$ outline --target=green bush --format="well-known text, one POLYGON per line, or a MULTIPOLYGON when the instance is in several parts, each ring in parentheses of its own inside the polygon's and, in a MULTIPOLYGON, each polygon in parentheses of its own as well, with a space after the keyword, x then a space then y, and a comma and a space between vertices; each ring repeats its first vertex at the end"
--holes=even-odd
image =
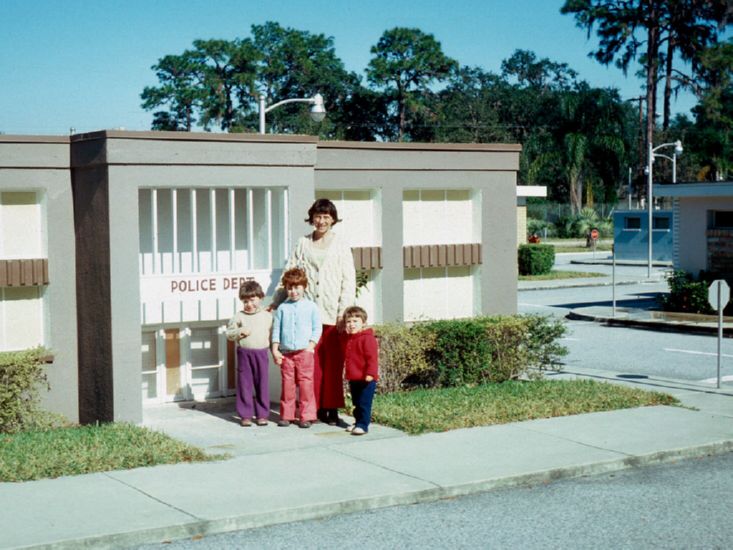
POLYGON ((379 355, 380 377, 378 387, 379 393, 390 393, 418 386, 431 386, 434 382, 434 369, 428 360, 427 353, 434 347, 435 337, 425 329, 423 325, 411 325, 391 323, 374 327, 379 343, 379 355))
POLYGON ((710 314, 715 313, 708 303, 708 283, 703 280, 697 280, 690 274, 682 270, 676 270, 668 277, 669 294, 660 296, 660 302, 663 309, 669 311, 693 313, 710 314))
POLYGON ((542 275, 550 272, 554 264, 555 256, 554 246, 543 244, 521 244, 518 250, 518 266, 520 275, 542 275))
POLYGON ((553 223, 547 221, 534 218, 527 218, 527 235, 537 234, 541 238, 557 237, 557 231, 553 223))
POLYGON ((501 382, 522 377, 537 378, 546 370, 560 370, 560 358, 568 352, 558 341, 565 333, 565 326, 561 320, 535 315, 480 317, 471 319, 434 321, 411 325, 384 325, 376 328, 380 344, 380 393, 388 393, 418 387, 452 387, 492 382, 501 382))
POLYGON ((38 425, 43 415, 38 406, 40 388, 49 388, 43 365, 44 358, 48 355, 48 351, 40 347, 34 349, 16 352, 0 352, 0 433, 15 433, 38 425))
POLYGON ((438 386, 451 387, 467 384, 474 384, 480 382, 482 377, 482 372, 490 360, 491 349, 486 334, 486 328, 481 319, 466 319, 462 320, 444 320, 425 323, 426 330, 435 335, 435 346, 428 352, 428 357, 436 371, 436 382, 438 386))

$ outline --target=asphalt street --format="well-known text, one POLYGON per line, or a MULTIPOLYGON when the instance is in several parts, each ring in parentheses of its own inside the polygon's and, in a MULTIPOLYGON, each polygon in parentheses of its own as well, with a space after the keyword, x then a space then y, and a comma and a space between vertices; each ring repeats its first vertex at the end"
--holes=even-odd
POLYGON ((323 520, 294 523, 142 547, 146 549, 206 550, 236 548, 303 549, 470 548, 576 549, 599 548, 629 549, 650 548, 729 548, 733 540, 733 525, 730 514, 733 504, 733 452, 724 455, 680 462, 675 464, 632 469, 614 473, 544 484, 490 492, 462 498, 408 506, 401 506, 333 517, 323 520))

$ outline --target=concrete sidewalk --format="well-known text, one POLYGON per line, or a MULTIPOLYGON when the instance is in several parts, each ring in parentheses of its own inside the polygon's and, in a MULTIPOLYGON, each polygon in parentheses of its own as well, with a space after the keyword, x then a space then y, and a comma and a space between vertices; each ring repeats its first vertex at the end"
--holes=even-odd
MULTIPOLYGON (((231 399, 193 406, 172 404, 146 409, 145 424, 217 453, 228 452, 233 458, 217 462, 153 467, 23 483, 0 483, 0 547, 97 548, 130 546, 402 504, 422 502, 498 488, 601 473, 643 465, 733 451, 733 387, 719 390, 672 381, 621 381, 608 374, 611 380, 672 393, 697 410, 660 406, 531 421, 411 437, 377 425, 366 437, 353 437, 338 428, 317 424, 311 429, 264 427, 241 428, 234 420, 231 399)), ((559 377, 591 376, 602 379, 602 373, 573 371, 559 377)))

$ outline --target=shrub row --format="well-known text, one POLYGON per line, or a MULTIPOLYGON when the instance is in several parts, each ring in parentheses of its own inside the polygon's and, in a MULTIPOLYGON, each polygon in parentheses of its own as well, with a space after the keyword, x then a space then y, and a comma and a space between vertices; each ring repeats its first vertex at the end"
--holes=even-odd
POLYGON ((535 315, 484 317, 460 320, 445 320, 411 324, 390 324, 374 327, 380 343, 380 392, 387 393, 422 387, 451 387, 491 382, 501 382, 523 376, 538 377, 546 370, 560 370, 560 360, 568 351, 557 342, 567 331, 562 321, 535 315))
POLYGON ((541 275, 551 272, 555 259, 555 251, 553 246, 545 244, 521 244, 518 249, 518 267, 520 275, 541 275))
POLYGON ((15 433, 37 425, 42 414, 39 409, 39 391, 43 388, 48 388, 43 362, 49 351, 41 347, 34 349, 16 352, 0 352, 0 433, 15 433))
MULTIPOLYGON (((700 271, 698 278, 682 270, 675 270, 668 278, 669 294, 663 294, 658 298, 662 308, 667 311, 706 314, 712 314, 716 312, 708 303, 708 294, 709 288, 713 281, 722 277, 717 274, 700 271)), ((733 304, 729 303, 724 309, 724 315, 733 315, 733 304)))

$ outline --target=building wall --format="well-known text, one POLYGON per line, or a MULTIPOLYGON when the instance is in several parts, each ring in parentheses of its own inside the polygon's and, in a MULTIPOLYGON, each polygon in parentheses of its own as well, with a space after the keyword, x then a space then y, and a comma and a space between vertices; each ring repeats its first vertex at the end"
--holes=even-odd
POLYGON ((706 233, 708 229, 708 211, 713 210, 733 210, 733 197, 683 197, 679 198, 680 221, 679 242, 680 252, 679 268, 697 275, 699 271, 708 269, 708 238, 706 233))
MULTIPOLYGON (((38 195, 42 236, 28 234, 29 224, 16 224, 11 228, 3 228, 3 233, 15 242, 13 258, 37 257, 38 247, 30 247, 27 255, 16 244, 39 241, 42 257, 47 259, 48 284, 31 287, 20 287, 23 294, 36 293, 42 305, 41 315, 32 319, 34 324, 40 319, 39 335, 31 345, 42 344, 52 352, 53 360, 46 369, 51 391, 41 393, 43 407, 63 414, 72 421, 78 421, 77 329, 76 287, 74 263, 75 249, 71 183, 69 169, 69 140, 65 137, 0 136, 0 193, 33 192, 38 195)), ((19 301, 12 315, 12 324, 20 324, 29 314, 30 303, 19 301)), ((0 262, 7 259, 0 252, 0 262)), ((1 351, 7 351, 15 346, 10 345, 1 351)), ((10 289, 0 288, 1 293, 10 289)))
MULTIPOLYGON (((648 260, 648 212, 643 210, 633 210, 631 211, 617 211, 613 213, 614 231, 614 247, 616 258, 624 260, 648 260)), ((664 226, 653 229, 652 256, 654 261, 672 261, 674 248, 674 211, 655 210, 653 214, 653 223, 664 226)))
MULTIPOLYGON (((315 173, 315 187, 320 192, 367 189, 376 191, 381 198, 382 269, 381 274, 381 321, 398 321, 410 317, 420 310, 407 303, 412 313, 406 316, 405 291, 411 287, 414 277, 424 277, 427 285, 434 289, 421 299, 439 301, 450 299, 451 292, 463 293, 450 285, 436 280, 435 268, 418 275, 404 268, 403 248, 412 244, 405 232, 405 192, 414 191, 470 190, 473 196, 473 218, 476 222, 472 230, 472 241, 482 246, 482 262, 454 275, 461 277, 471 277, 475 304, 473 314, 507 314, 516 312, 516 173, 520 147, 509 145, 441 144, 437 145, 322 142, 318 146, 318 160, 315 173)), ((436 216, 432 223, 439 227, 444 226, 445 242, 453 242, 454 233, 459 233, 461 241, 466 235, 464 228, 452 232, 450 215, 436 216)), ((432 311, 427 303, 425 312, 432 311)))
MULTIPOLYGON (((520 147, 511 145, 443 145, 322 142, 307 136, 104 131, 61 138, 0 138, 0 192, 33 189, 41 197, 50 284, 42 286, 44 343, 54 351, 54 362, 48 370, 53 390, 43 398, 48 407, 78 421, 141 421, 143 402, 199 397, 233 392, 233 354, 222 335, 222 327, 238 306, 237 290, 241 277, 253 276, 272 294, 294 242, 311 228, 303 219, 316 194, 333 195, 355 220, 335 228, 352 235, 359 256, 371 269, 366 295, 374 320, 387 321, 427 317, 460 311, 466 314, 508 314, 516 312, 516 178, 520 147), (218 245, 220 227, 236 234, 237 193, 277 199, 277 212, 252 214, 257 235, 248 238, 247 255, 255 255, 251 239, 269 239, 266 249, 272 252, 263 265, 236 264, 238 249, 232 236, 229 260, 218 245), (182 268, 183 251, 176 249, 178 215, 173 202, 180 192, 209 205, 210 213, 201 216, 210 254, 204 269, 182 268), (200 386, 191 370, 202 364, 214 374, 200 386), (213 290, 208 280, 229 282, 213 290), (419 221, 426 230, 415 233, 412 226, 419 221)), ((271 398, 278 398, 279 376, 273 367, 271 398)), ((196 229, 197 211, 191 202, 189 221, 196 229)))

